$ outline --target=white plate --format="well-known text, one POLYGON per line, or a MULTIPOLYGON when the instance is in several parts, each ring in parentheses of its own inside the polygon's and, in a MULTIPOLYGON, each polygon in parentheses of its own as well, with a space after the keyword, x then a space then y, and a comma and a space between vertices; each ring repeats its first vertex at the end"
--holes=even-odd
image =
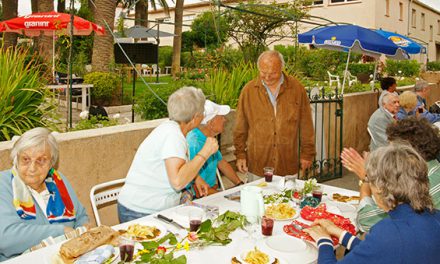
MULTIPOLYGON (((334 201, 335 202, 349 204, 354 205, 358 205, 360 201, 361 200, 351 200, 347 202, 341 202, 333 199, 333 193, 327 193, 327 197, 330 201, 334 201)), ((349 197, 354 195, 345 194, 340 192, 334 192, 339 194, 342 195, 349 196, 349 197)))
MULTIPOLYGON (((160 230, 160 234, 156 237, 151 239, 137 240, 136 240, 137 242, 154 241, 159 239, 165 236, 167 232, 167 228, 163 225, 159 223, 155 222, 141 221, 137 221, 135 220, 133 224, 139 224, 145 226, 151 226, 155 227, 160 230)), ((127 230, 128 229, 128 225, 125 229, 127 230)))
MULTIPOLYGON (((119 249, 118 247, 114 247, 114 251, 112 256, 107 260, 103 262, 104 264, 111 263, 112 263, 119 257, 120 253, 119 249)), ((101 247, 104 247, 108 245, 103 245, 99 247, 95 249, 95 250, 101 247)), ((73 263, 75 263, 82 257, 80 257, 73 263)), ((85 253, 86 254, 89 252, 85 253)))
POLYGON ((280 235, 276 235, 278 236, 272 236, 267 238, 265 242, 268 247, 274 250, 279 251, 286 253, 295 253, 305 251, 307 247, 306 243, 302 240, 292 236, 280 235))
MULTIPOLYGON (((245 264, 249 263, 244 260, 245 259, 248 252, 252 250, 247 250, 245 251, 238 256, 236 257, 241 263, 245 264)), ((268 255, 269 257, 269 262, 270 264, 274 262, 275 262, 275 258, 266 252, 260 249, 257 249, 268 255)))
MULTIPOLYGON (((274 218, 274 220, 279 221, 290 221, 299 217, 300 213, 300 209, 299 208, 295 208, 290 202, 289 204, 295 211, 295 215, 293 217, 284 219, 280 219, 274 218)), ((273 204, 268 204, 264 206, 267 207, 273 204)))
POLYGON ((333 201, 329 201, 325 203, 328 205, 335 206, 341 211, 342 215, 344 215, 354 213, 356 212, 356 207, 353 205, 348 203, 333 201))

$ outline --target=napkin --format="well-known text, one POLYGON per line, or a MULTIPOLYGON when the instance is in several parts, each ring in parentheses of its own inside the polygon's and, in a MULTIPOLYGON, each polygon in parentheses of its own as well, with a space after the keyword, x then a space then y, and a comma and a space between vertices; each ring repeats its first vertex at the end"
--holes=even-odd
POLYGON ((75 264, 101 264, 103 263, 111 257, 114 252, 114 247, 111 245, 104 245, 102 246, 97 248, 85 254, 78 258, 75 262, 75 264))

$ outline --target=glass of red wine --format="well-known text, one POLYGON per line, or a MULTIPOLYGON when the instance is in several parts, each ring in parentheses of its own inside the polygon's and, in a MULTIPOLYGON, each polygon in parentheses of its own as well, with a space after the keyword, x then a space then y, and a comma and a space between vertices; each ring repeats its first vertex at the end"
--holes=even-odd
POLYGON ((191 210, 189 213, 189 220, 190 228, 190 232, 197 232, 202 222, 203 214, 203 210, 191 210))
POLYGON ((321 185, 316 185, 318 186, 314 186, 312 192, 312 196, 319 200, 319 202, 321 202, 323 193, 323 190, 321 185))
POLYGON ((132 237, 122 236, 120 236, 119 241, 119 245, 120 257, 122 262, 131 262, 133 259, 133 257, 135 242, 132 237))
POLYGON ((272 167, 266 167, 262 170, 264 170, 264 175, 266 183, 267 182, 272 182, 274 172, 274 168, 272 167))

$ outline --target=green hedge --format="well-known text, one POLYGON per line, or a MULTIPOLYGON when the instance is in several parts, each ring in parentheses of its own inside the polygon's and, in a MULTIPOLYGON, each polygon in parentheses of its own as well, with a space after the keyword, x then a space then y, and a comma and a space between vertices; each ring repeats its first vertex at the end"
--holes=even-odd
POLYGON ((430 71, 440 71, 440 61, 434 61, 432 62, 428 62, 427 65, 427 70, 430 71))
POLYGON ((400 61, 388 59, 386 62, 385 72, 390 76, 396 76, 413 77, 418 76, 420 72, 420 64, 415 60, 404 60, 400 61))
POLYGON ((112 100, 112 98, 119 96, 118 92, 120 89, 120 78, 117 74, 109 72, 94 72, 84 76, 84 82, 89 84, 93 84, 93 88, 91 90, 91 95, 94 100, 98 101, 98 104, 108 101, 112 100))

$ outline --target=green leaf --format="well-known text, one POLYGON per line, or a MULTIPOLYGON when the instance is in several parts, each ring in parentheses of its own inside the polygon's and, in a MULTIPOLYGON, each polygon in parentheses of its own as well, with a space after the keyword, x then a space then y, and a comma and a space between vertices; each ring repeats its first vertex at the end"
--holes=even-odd
POLYGON ((205 233, 210 231, 212 226, 212 223, 210 219, 209 219, 205 221, 200 225, 200 228, 198 232, 199 233, 205 233))
POLYGON ((144 248, 145 249, 149 250, 153 250, 153 249, 155 250, 160 244, 158 242, 154 241, 150 241, 146 242, 141 242, 141 243, 144 248))

